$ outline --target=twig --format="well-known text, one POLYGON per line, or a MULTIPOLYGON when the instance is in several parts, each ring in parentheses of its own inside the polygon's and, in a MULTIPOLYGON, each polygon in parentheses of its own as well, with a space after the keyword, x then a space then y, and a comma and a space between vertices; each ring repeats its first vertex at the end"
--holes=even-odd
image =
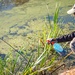
POLYGON ((63 66, 65 66, 65 64, 63 64, 61 65, 54 70, 49 74, 53 75, 51 74, 56 71, 58 69, 63 66))
POLYGON ((23 54, 22 54, 16 49, 14 47, 4 40, 2 39, 4 38, 0 38, 0 39, 8 45, 14 50, 18 53, 27 61, 28 61, 23 54))

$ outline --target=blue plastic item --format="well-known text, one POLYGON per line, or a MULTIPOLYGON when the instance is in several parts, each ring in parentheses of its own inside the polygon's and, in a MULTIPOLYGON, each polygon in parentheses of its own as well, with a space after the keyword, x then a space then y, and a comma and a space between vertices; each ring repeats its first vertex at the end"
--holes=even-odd
POLYGON ((57 43, 54 43, 53 46, 54 50, 61 55, 64 56, 66 55, 66 51, 64 50, 63 49, 61 45, 57 43))

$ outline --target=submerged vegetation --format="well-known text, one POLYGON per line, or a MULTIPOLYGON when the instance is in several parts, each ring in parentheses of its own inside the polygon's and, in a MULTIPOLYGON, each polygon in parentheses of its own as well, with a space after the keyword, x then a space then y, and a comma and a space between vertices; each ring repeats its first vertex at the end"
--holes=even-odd
MULTIPOLYGON (((36 43, 32 44, 32 46, 26 50, 23 49, 25 48, 21 46, 21 47, 18 48, 20 49, 16 49, 12 47, 9 43, 5 42, 6 43, 13 48, 9 49, 11 50, 9 54, 8 53, 4 59, 0 58, 0 74, 3 75, 51 75, 49 74, 53 75, 51 74, 56 70, 57 70, 58 67, 62 65, 62 61, 66 59, 71 53, 65 57, 63 58, 62 56, 60 60, 57 59, 60 57, 55 51, 52 46, 47 44, 46 41, 47 38, 56 38, 58 36, 63 34, 63 32, 61 28, 59 27, 58 22, 59 7, 56 6, 56 9, 54 15, 53 21, 49 20, 51 19, 47 20, 46 17, 44 21, 45 21, 45 22, 41 30, 40 31, 37 29, 38 32, 36 32, 40 34, 39 35, 38 37, 38 34, 37 34, 38 38, 37 37, 38 41, 36 41, 35 36, 32 34, 29 35, 33 35, 34 41, 34 42, 38 42, 37 43, 36 47, 34 44, 36 43)), ((30 42, 26 41, 29 45, 30 45, 30 42)), ((29 39, 33 39, 29 36, 28 37, 29 39)), ((47 10, 49 10, 48 7, 47 5, 47 10)), ((48 12, 48 16, 49 18, 49 14, 48 12)), ((33 32, 32 30, 31 32, 33 32)))

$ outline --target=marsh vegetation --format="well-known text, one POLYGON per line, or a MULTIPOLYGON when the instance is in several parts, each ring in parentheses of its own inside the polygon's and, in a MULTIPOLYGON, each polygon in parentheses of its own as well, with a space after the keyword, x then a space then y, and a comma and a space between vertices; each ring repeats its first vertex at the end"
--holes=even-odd
MULTIPOLYGON (((67 10, 69 8, 72 6, 73 1, 70 1, 70 3, 64 5, 64 0, 62 2, 63 8, 61 5, 59 8, 59 4, 56 7, 56 2, 52 0, 53 1, 45 0, 45 3, 43 0, 37 1, 39 0, 26 0, 27 3, 24 4, 25 0, 14 0, 15 2, 15 4, 19 4, 18 6, 16 6, 9 10, 4 10, 0 12, 0 31, 1 29, 0 36, 1 37, 0 44, 0 54, 1 52, 0 59, 0 74, 3 75, 50 75, 51 73, 56 75, 58 74, 53 70, 57 70, 58 73, 59 68, 58 70, 57 68, 59 67, 61 70, 61 66, 62 68, 65 62, 68 67, 68 59, 61 57, 57 54, 51 45, 47 45, 46 40, 48 38, 55 38, 66 33, 73 31, 75 27, 74 24, 74 20, 72 17, 65 15, 65 14, 67 10), (20 3, 22 4, 20 5, 19 2, 20 3), (68 20, 68 21, 66 20, 67 18, 68 20), (50 4, 53 3, 52 5, 50 4), (64 7, 69 7, 67 8, 64 7), (63 18, 64 17, 66 18, 63 18)), ((64 44, 62 44, 63 48, 67 49, 66 47, 69 47, 69 43, 68 45, 67 43, 68 46, 65 44, 64 44)), ((73 59, 71 63, 70 61, 70 64, 74 62, 74 60, 73 59)), ((66 53, 68 54, 70 50, 66 53)), ((59 3, 61 2, 58 0, 59 3)), ((72 57, 74 58, 73 55, 72 57)), ((6 1, 8 0, 4 0, 6 1)), ((67 0, 66 1, 67 3, 67 0)))

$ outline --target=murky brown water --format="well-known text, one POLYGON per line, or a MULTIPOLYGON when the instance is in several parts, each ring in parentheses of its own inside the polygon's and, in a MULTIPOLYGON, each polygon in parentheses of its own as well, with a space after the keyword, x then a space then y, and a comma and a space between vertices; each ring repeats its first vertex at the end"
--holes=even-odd
POLYGON ((29 1, 30 0, 13 0, 12 3, 13 1, 16 5, 25 3, 29 1))
POLYGON ((13 8, 14 7, 25 3, 29 1, 30 0, 1 0, 0 3, 0 11, 4 10, 8 10, 13 8))

